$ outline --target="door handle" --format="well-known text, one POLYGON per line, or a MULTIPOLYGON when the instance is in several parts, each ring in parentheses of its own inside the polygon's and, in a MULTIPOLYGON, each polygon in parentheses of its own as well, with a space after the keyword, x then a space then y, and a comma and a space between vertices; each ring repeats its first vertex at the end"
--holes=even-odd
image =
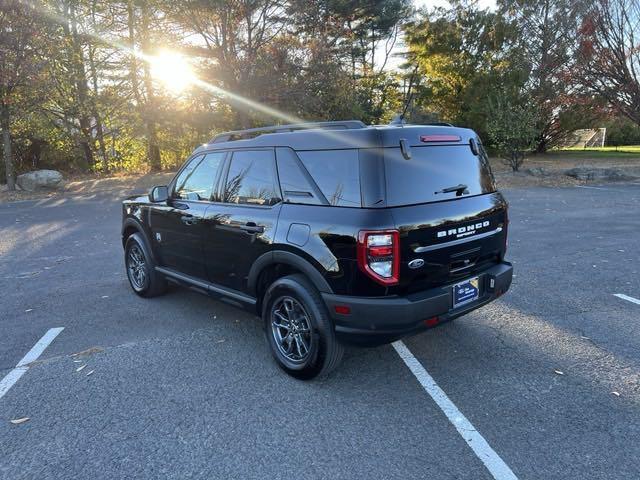
POLYGON ((263 233, 264 231, 264 227, 259 225, 257 225, 253 222, 248 222, 247 224, 243 225, 242 224, 239 228, 249 234, 263 233))
POLYGON ((199 221, 200 220, 196 217, 190 216, 182 216, 181 219, 182 223, 186 225, 193 225, 198 223, 199 221))
POLYGON ((189 205, 185 203, 179 202, 171 202, 173 203, 169 205, 179 210, 187 210, 189 209, 189 205))

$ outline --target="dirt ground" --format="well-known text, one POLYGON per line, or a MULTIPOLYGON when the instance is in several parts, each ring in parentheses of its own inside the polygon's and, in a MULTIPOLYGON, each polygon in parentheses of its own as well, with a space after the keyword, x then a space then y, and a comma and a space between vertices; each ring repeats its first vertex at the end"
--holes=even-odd
POLYGON ((6 191, 6 185, 0 185, 0 203, 37 199, 60 196, 69 196, 80 195, 85 196, 100 192, 110 191, 116 196, 122 197, 136 193, 147 192, 153 185, 163 185, 169 183, 175 172, 171 171, 152 174, 141 174, 106 176, 90 175, 76 176, 66 179, 63 189, 34 192, 18 191, 12 192, 6 191))
MULTIPOLYGON (((577 167, 615 168, 621 170, 627 175, 640 178, 640 155, 636 156, 632 155, 620 157, 598 157, 580 153, 562 153, 531 156, 525 160, 520 172, 514 172, 498 158, 492 158, 491 163, 499 188, 520 188, 534 186, 569 186, 589 183, 563 175, 566 170, 577 167), (543 168, 543 173, 530 174, 530 170, 543 168)), ((175 172, 164 172, 155 174, 102 176, 88 175, 71 177, 66 182, 63 190, 31 192, 18 191, 8 192, 5 185, 0 185, 0 203, 36 199, 59 196, 91 195, 97 192, 111 191, 116 196, 123 197, 135 193, 148 191, 152 186, 166 184, 172 177, 175 172)))
POLYGON ((491 165, 499 187, 504 188, 519 188, 535 186, 548 186, 555 187, 587 184, 591 182, 578 180, 563 174, 567 170, 578 167, 609 168, 618 169, 630 177, 640 177, 640 155, 634 155, 610 157, 590 156, 586 153, 579 152, 577 153, 566 153, 538 155, 531 156, 526 159, 519 172, 512 172, 510 167, 506 165, 498 158, 491 158, 491 165), (531 169, 543 169, 544 174, 530 174, 531 169))

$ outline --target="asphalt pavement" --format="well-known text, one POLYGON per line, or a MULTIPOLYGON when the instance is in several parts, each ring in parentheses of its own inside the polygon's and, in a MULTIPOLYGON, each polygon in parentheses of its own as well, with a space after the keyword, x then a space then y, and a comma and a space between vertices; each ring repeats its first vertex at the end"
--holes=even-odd
MULTIPOLYGON (((35 360, 18 369, 20 376, 0 398, 0 479, 227 478, 285 479, 348 478, 391 479, 505 479, 490 469, 466 430, 455 428, 459 417, 448 415, 392 346, 349 350, 337 372, 322 381, 300 382, 285 376, 272 362, 257 318, 229 306, 175 286, 163 297, 147 300, 132 294, 124 273, 120 235, 120 192, 11 203, 0 206, 0 380, 15 374, 18 363, 51 328, 64 327, 35 360), (10 421, 27 417, 29 421, 16 425, 10 421)), ((413 357, 491 450, 517 479, 640 479, 640 315, 640 247, 640 184, 610 184, 581 187, 516 189, 504 192, 511 204, 508 258, 514 263, 515 277, 511 290, 499 300, 458 320, 403 341, 413 357)))

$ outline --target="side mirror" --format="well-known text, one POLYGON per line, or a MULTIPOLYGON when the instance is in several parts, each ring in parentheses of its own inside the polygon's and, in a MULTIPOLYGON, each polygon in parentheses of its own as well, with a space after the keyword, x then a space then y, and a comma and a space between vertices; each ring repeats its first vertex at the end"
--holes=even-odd
POLYGON ((151 190, 149 194, 149 200, 153 203, 157 203, 166 202, 168 199, 168 186, 154 186, 151 190))

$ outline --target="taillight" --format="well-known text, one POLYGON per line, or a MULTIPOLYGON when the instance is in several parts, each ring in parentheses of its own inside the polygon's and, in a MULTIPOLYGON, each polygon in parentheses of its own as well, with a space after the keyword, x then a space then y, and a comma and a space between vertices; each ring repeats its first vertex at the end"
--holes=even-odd
POLYGON ((399 254, 399 232, 396 230, 386 230, 384 231, 360 231, 358 238, 358 264, 360 269, 376 281, 384 285, 393 285, 399 283, 400 252, 399 254))

